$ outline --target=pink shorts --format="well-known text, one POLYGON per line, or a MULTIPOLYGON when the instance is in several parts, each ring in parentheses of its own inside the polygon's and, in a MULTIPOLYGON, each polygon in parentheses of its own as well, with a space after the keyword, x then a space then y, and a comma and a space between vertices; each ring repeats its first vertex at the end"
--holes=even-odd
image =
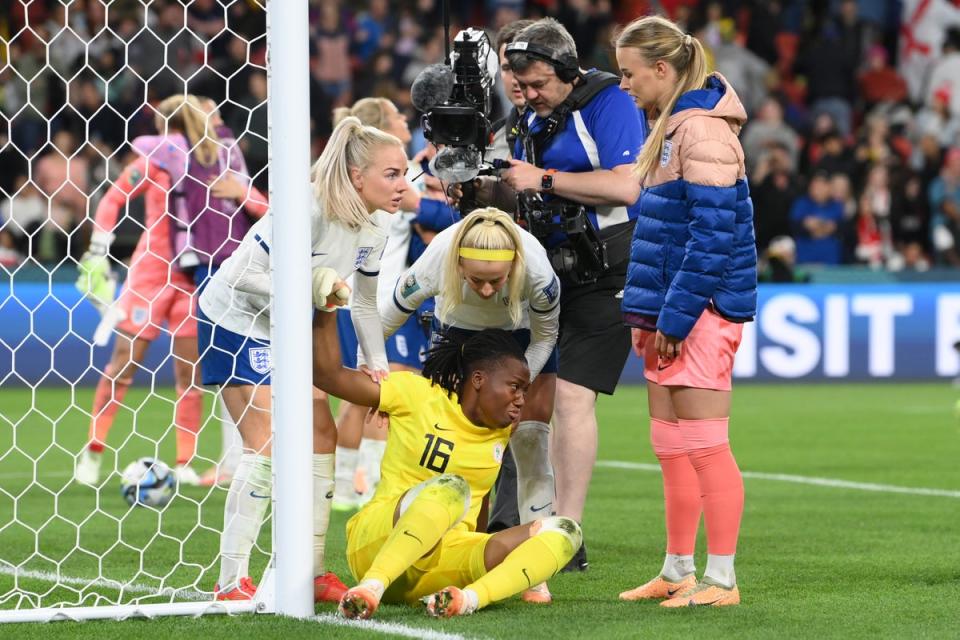
POLYGON ((704 311, 683 343, 680 356, 672 360, 665 360, 659 357, 655 350, 655 332, 644 331, 644 372, 646 380, 662 386, 677 386, 724 391, 731 391, 734 357, 741 341, 743 325, 727 320, 710 308, 704 311))
POLYGON ((125 285, 118 302, 119 307, 127 317, 117 325, 117 329, 136 338, 153 341, 159 334, 165 321, 172 337, 197 337, 196 319, 192 313, 193 294, 195 287, 191 281, 184 279, 176 282, 157 285, 138 284, 134 286, 125 285))

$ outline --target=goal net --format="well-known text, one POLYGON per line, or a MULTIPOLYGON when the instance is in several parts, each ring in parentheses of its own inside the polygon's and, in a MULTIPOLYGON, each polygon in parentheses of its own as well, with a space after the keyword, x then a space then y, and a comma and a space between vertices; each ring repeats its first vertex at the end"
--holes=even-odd
MULTIPOLYGON (((267 21, 265 0, 87 0, 15 0, 0 18, 0 365, 0 621, 239 611, 273 607, 259 602, 214 603, 227 486, 196 484, 190 474, 215 469, 222 458, 221 415, 216 388, 200 386, 199 368, 187 328, 195 305, 195 281, 186 266, 208 265, 218 249, 199 252, 192 265, 183 259, 191 224, 173 219, 190 182, 212 185, 228 175, 267 194, 267 21), (166 98, 189 95, 204 100, 207 130, 217 132, 218 170, 202 175, 161 162, 166 143, 160 106, 166 98), (135 487, 145 504, 130 504, 121 491, 123 469, 143 457, 163 461, 180 480, 169 501, 135 487), (147 262, 167 261, 165 289, 133 276, 147 262), (119 282, 114 296, 100 266, 87 269, 100 250, 119 282), (100 229, 93 223, 119 194, 113 228, 100 229), (123 304, 124 287, 140 288, 137 302, 123 304), (248 178, 230 168, 233 155, 242 156, 248 178), (87 296, 74 284, 86 272, 87 296)), ((273 525, 266 520, 250 560, 250 573, 258 582, 271 561, 273 525)), ((214 201, 235 203, 230 215, 253 217, 245 196, 210 190, 200 208, 216 209, 214 201)), ((221 249, 229 252, 229 224, 221 249)))

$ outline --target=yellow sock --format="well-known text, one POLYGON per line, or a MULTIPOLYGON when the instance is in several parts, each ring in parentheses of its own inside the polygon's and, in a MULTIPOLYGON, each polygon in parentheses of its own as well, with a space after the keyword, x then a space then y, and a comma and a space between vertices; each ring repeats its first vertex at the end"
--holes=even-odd
POLYGON ((579 525, 571 519, 562 517, 552 517, 540 521, 540 528, 533 536, 519 545, 507 555, 504 561, 478 580, 464 588, 474 591, 478 596, 480 608, 513 595, 547 580, 557 573, 573 556, 580 546, 582 538, 579 525))
POLYGON ((444 475, 430 480, 411 490, 405 498, 404 503, 413 495, 409 505, 404 509, 391 534, 381 548, 362 580, 377 580, 387 587, 414 563, 428 553, 449 529, 462 519, 469 504, 469 486, 460 476, 444 475))

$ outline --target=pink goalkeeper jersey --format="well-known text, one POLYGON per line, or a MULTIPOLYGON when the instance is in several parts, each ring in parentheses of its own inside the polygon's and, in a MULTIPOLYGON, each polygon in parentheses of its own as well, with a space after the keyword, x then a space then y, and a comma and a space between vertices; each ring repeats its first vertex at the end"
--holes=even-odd
POLYGON ((190 292, 194 289, 193 281, 171 264, 172 252, 169 227, 171 218, 167 212, 167 199, 171 186, 171 179, 168 173, 151 164, 146 158, 141 157, 127 166, 99 203, 95 216, 96 227, 104 231, 112 232, 129 200, 143 194, 145 205, 144 231, 139 240, 131 259, 126 284, 129 289, 158 287, 169 283, 190 292))

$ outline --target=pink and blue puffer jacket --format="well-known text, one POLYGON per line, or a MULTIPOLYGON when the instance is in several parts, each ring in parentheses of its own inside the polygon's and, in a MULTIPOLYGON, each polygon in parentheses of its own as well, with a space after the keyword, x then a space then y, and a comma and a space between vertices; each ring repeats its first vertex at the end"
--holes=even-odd
POLYGON ((640 199, 640 213, 634 233, 622 305, 627 325, 650 328, 654 325, 666 335, 685 339, 704 310, 711 304, 724 317, 739 322, 752 320, 756 312, 757 260, 753 221, 753 208, 745 175, 743 150, 737 137, 747 115, 736 93, 719 73, 709 76, 705 88, 681 94, 669 120, 665 146, 659 163, 645 179, 640 199))

